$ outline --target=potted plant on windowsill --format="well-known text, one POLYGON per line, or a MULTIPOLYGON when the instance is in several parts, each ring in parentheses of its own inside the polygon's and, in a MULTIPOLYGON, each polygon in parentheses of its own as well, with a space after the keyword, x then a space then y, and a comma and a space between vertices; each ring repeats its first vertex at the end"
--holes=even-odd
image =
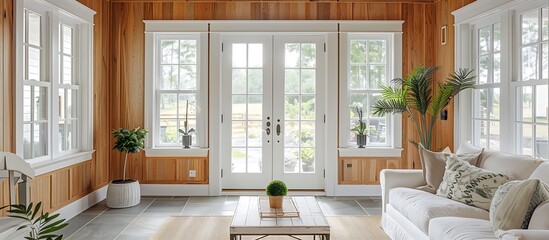
POLYGON ((184 148, 189 149, 192 144, 192 134, 193 134, 197 131, 193 128, 190 128, 189 130, 188 123, 188 122, 189 102, 187 99, 186 103, 186 107, 184 124, 184 128, 178 130, 182 137, 182 144, 184 148))
POLYGON ((367 125, 363 120, 363 103, 354 102, 348 107, 351 109, 351 113, 353 113, 353 109, 355 111, 358 116, 358 120, 355 124, 351 131, 354 131, 356 135, 356 142, 358 146, 358 148, 364 148, 364 147, 367 143, 367 125))
POLYGON ((286 185, 283 181, 277 180, 273 180, 273 181, 269 183, 266 189, 266 193, 269 197, 269 200, 270 208, 278 209, 282 208, 283 204, 283 199, 285 195, 286 197, 288 190, 286 185))
POLYGON ((144 141, 147 134, 147 130, 139 128, 132 129, 120 128, 113 131, 113 135, 116 139, 115 145, 113 149, 125 153, 123 169, 123 178, 121 179, 114 180, 109 184, 107 192, 107 206, 111 208, 122 208, 131 207, 139 204, 141 196, 140 195, 140 188, 138 180, 134 179, 126 179, 126 169, 128 154, 131 153, 136 153, 144 148, 144 141))

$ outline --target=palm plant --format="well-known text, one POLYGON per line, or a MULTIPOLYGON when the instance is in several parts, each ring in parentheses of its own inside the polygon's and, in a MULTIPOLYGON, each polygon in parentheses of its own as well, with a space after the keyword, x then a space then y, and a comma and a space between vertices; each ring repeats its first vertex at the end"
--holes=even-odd
POLYGON ((40 202, 33 207, 33 203, 31 203, 27 206, 23 204, 8 205, 0 208, 0 210, 9 207, 8 213, 8 217, 20 219, 25 222, 16 231, 27 230, 30 232, 24 238, 28 240, 37 240, 41 239, 48 240, 60 240, 64 237, 55 233, 68 225, 65 219, 57 219, 60 215, 59 213, 51 215, 48 212, 44 213, 42 207, 42 202, 40 202))
MULTIPOLYGON (((433 94, 433 74, 439 67, 427 67, 421 66, 414 69, 410 75, 406 78, 396 78, 391 81, 396 86, 381 86, 382 90, 382 97, 373 106, 373 114, 381 116, 391 114, 407 112, 416 128, 420 138, 420 143, 426 148, 432 150, 432 134, 435 123, 438 118, 440 113, 450 102, 452 98, 462 91, 466 89, 474 88, 475 78, 472 74, 474 70, 460 69, 450 75, 446 82, 439 83, 435 94, 433 94)), ((417 147, 418 143, 411 140, 409 141, 417 147)))

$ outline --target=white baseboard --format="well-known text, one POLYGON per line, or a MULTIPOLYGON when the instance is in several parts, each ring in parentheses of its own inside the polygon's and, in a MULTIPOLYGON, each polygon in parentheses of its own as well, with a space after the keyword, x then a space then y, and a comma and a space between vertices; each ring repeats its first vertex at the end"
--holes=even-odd
POLYGON ((141 184, 141 195, 144 196, 209 196, 209 185, 205 184, 141 184))
POLYGON ((89 208, 98 203, 106 198, 107 186, 105 186, 79 199, 60 209, 54 213, 60 213, 60 217, 68 220, 71 219, 89 208))
POLYGON ((335 190, 335 196, 381 196, 381 186, 379 185, 336 185, 335 190))

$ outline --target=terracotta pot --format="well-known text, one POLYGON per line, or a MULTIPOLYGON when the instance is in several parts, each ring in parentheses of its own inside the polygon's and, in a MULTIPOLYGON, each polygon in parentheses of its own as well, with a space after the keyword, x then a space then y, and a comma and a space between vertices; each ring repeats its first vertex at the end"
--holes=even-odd
POLYGON ((283 204, 283 200, 284 196, 269 196, 269 200, 270 208, 278 209, 282 208, 283 204))

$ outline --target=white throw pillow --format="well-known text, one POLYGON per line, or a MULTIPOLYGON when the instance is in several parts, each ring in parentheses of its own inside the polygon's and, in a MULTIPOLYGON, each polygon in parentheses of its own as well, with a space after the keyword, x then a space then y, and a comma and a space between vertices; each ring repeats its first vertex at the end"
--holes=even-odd
POLYGON ((549 230, 549 200, 548 200, 538 205, 538 206, 534 211, 529 223, 528 228, 528 229, 543 230, 549 230))

